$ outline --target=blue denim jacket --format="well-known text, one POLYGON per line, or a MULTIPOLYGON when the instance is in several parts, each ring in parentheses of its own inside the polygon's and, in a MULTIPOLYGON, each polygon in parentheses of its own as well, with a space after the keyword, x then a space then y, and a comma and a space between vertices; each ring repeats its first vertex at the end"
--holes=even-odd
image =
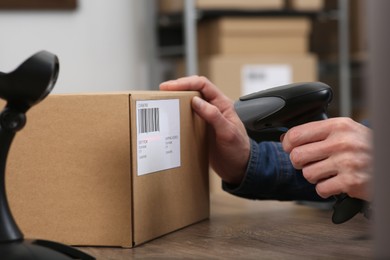
POLYGON ((309 183, 303 176, 302 171, 294 169, 290 161, 289 156, 283 149, 280 142, 262 142, 258 143, 251 139, 251 148, 250 157, 245 176, 241 184, 237 186, 222 182, 222 186, 224 190, 234 195, 250 199, 264 199, 287 200, 325 201, 318 196, 315 190, 315 185, 309 183))

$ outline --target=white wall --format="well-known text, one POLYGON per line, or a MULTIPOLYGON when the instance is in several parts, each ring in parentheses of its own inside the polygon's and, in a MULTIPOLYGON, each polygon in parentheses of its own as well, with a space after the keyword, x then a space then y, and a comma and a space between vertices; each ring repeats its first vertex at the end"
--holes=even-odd
POLYGON ((144 7, 146 1, 132 0, 78 0, 78 9, 70 11, 0 11, 0 72, 10 72, 29 56, 40 50, 46 50, 58 55, 60 62, 60 71, 59 78, 52 93, 60 93, 114 91, 133 89, 145 89, 152 88, 149 83, 149 61, 146 56, 149 52, 145 43, 145 38, 150 38, 152 26, 145 26, 145 17, 152 14, 145 14, 150 11, 144 7))

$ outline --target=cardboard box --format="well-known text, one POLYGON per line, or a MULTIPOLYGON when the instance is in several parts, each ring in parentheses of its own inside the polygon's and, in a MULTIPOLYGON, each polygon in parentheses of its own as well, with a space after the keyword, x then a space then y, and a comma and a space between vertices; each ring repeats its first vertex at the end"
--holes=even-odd
POLYGON ((212 20, 207 20, 199 24, 198 31, 198 47, 200 55, 233 54, 269 54, 273 53, 282 54, 286 54, 297 53, 302 54, 307 52, 309 48, 309 35, 311 28, 311 23, 309 19, 304 17, 282 18, 244 18, 231 17, 212 20))
POLYGON ((307 54, 305 55, 235 55, 213 56, 200 60, 200 74, 207 77, 231 99, 236 100, 241 96, 270 87, 294 82, 317 81, 317 60, 315 55, 307 54))
MULTIPOLYGON (((264 10, 278 10, 284 8, 284 0, 243 0, 239 1, 235 0, 196 0, 195 3, 196 8, 204 10, 211 10, 220 9, 227 10, 231 9, 240 10, 251 10, 255 9, 264 10)), ((179 12, 183 11, 184 5, 185 0, 158 0, 159 6, 159 11, 162 13, 179 12)))
POLYGON ((287 7, 294 10, 301 11, 321 11, 324 7, 324 0, 287 0, 287 7))
POLYGON ((133 247, 145 242, 209 217, 208 157, 205 134, 205 124, 191 109, 190 101, 197 92, 168 92, 146 91, 142 92, 95 94, 51 95, 27 113, 27 123, 24 129, 17 134, 9 155, 6 184, 11 210, 26 238, 42 238, 73 245, 133 247))

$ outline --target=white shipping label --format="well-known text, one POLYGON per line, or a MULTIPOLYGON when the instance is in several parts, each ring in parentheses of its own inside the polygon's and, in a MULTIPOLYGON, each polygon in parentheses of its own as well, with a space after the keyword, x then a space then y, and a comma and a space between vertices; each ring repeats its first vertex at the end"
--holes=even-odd
POLYGON ((138 176, 154 172, 168 169, 178 167, 181 165, 180 150, 180 108, 178 99, 170 99, 168 100, 148 100, 136 101, 137 142, 137 172, 138 176))
POLYGON ((243 65, 241 73, 242 80, 241 95, 245 95, 249 94, 270 88, 292 83, 292 70, 291 66, 284 64, 267 65, 265 64, 256 64, 252 65, 243 65))

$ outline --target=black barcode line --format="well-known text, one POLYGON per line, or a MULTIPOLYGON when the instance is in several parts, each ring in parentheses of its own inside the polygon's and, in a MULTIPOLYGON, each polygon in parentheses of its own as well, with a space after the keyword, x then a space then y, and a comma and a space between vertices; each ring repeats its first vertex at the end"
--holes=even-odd
POLYGON ((139 133, 145 133, 156 132, 160 131, 159 110, 159 108, 143 108, 138 110, 138 117, 139 133))

